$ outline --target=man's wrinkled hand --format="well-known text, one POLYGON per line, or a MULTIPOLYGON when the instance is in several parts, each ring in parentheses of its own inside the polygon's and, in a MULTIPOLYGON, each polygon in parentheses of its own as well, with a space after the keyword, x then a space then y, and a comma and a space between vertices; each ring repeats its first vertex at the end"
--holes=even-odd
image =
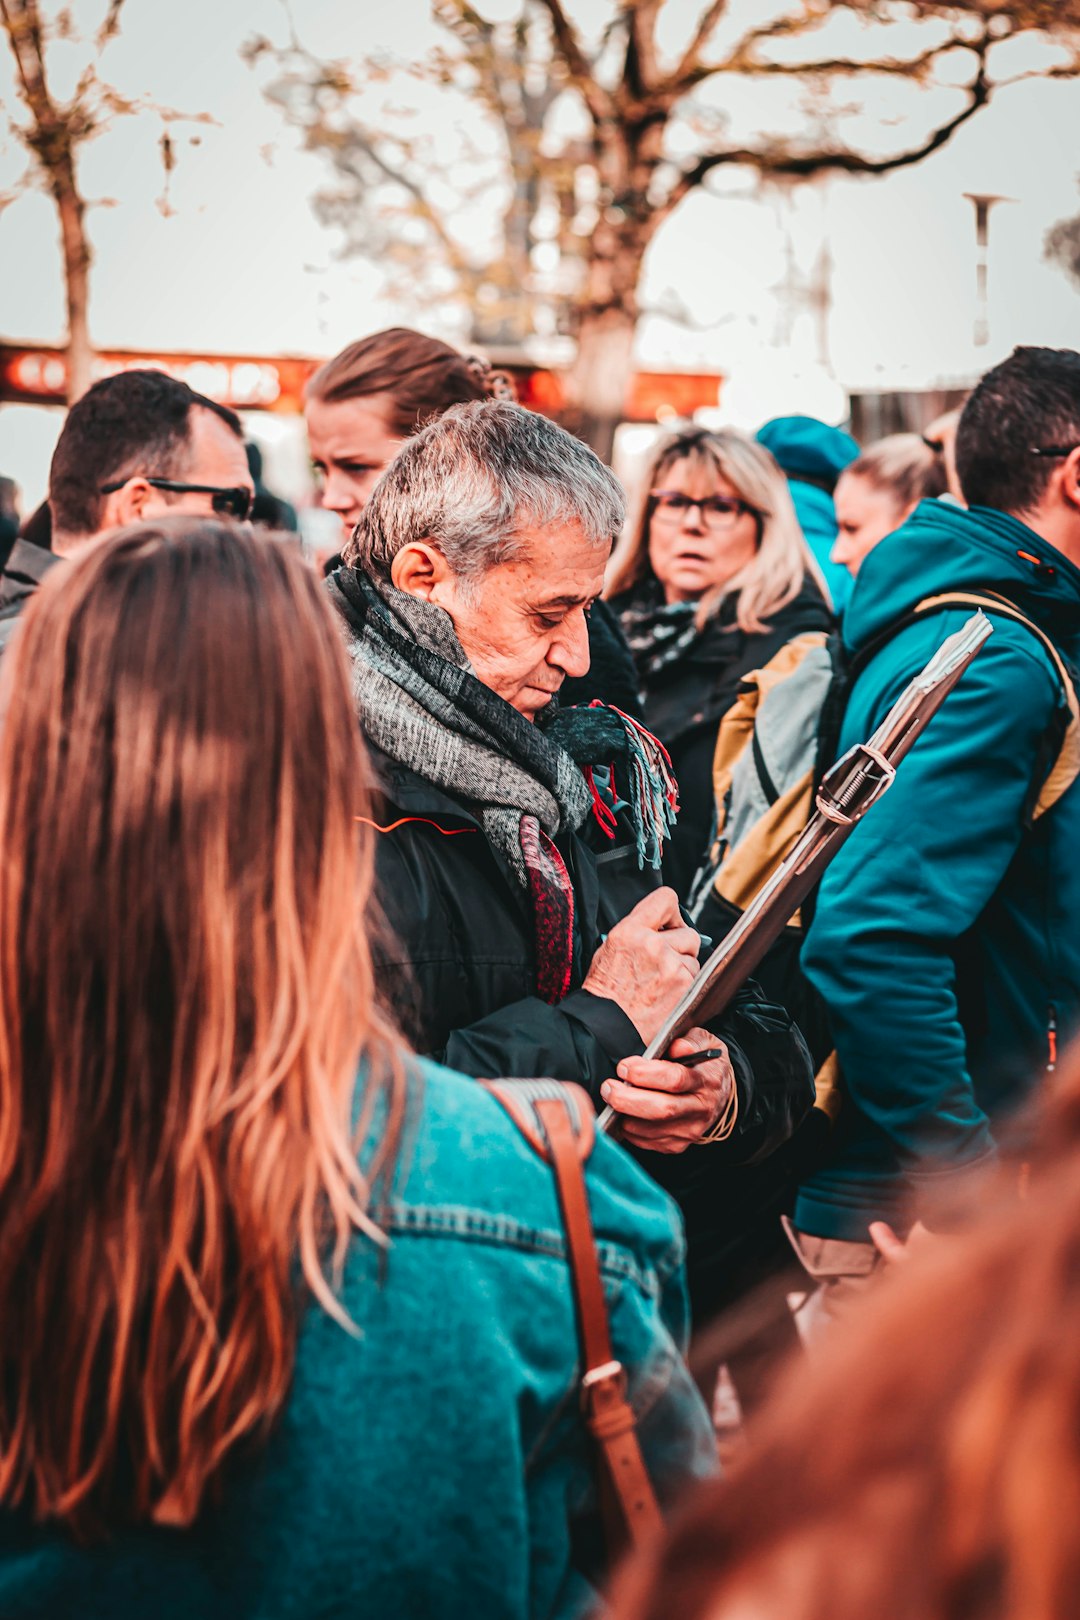
POLYGON ((628 1057, 617 1065, 618 1079, 607 1080, 601 1088, 602 1098, 619 1114, 622 1140, 635 1147, 666 1153, 680 1153, 696 1143, 711 1130, 729 1104, 735 1087, 734 1073, 724 1044, 704 1029, 694 1028, 671 1044, 669 1057, 684 1057, 694 1052, 718 1047, 725 1055, 695 1067, 686 1067, 666 1059, 649 1059, 638 1056, 628 1057))
POLYGON ((659 888, 646 896, 614 926, 595 954, 582 986, 586 991, 615 1001, 630 1018, 645 1044, 654 1038, 697 974, 700 937, 682 918, 677 895, 671 888, 659 888))

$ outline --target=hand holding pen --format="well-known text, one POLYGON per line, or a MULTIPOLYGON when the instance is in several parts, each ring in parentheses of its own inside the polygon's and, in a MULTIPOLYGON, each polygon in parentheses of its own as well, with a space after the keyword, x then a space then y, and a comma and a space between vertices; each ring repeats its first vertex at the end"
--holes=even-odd
POLYGON ((619 1115, 620 1135, 625 1142, 636 1147, 676 1153, 702 1142, 721 1140, 734 1126, 737 1108, 735 1078, 726 1046, 707 1030, 696 1027, 674 1041, 665 1058, 628 1057, 617 1065, 618 1078, 607 1081, 601 1088, 602 1099, 619 1115))

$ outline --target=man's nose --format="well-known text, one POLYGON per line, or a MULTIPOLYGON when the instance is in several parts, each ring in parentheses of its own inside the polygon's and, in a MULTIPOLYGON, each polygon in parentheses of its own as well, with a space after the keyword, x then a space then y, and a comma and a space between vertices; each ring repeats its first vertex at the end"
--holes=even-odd
POLYGON ((568 616, 563 625, 560 637, 553 645, 549 654, 549 661, 571 678, 579 678, 587 674, 591 661, 588 621, 583 610, 578 610, 568 616))

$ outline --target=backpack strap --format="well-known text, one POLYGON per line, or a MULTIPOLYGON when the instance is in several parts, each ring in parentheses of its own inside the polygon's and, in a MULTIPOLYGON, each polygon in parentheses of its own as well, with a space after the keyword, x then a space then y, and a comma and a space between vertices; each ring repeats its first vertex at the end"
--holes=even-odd
POLYGON ((915 613, 920 615, 954 606, 976 606, 991 614, 997 614, 1023 626, 1040 641, 1060 680, 1068 713, 1056 756, 1049 768, 1030 812, 1030 820, 1034 821, 1051 809, 1080 775, 1080 706, 1074 674, 1052 639, 1008 598, 996 592, 950 592, 927 598, 915 606, 915 613))
POLYGON ((1005 617, 1027 629, 1041 644, 1061 682, 1065 714, 1058 714, 1042 749, 1037 786, 1033 784, 1031 797, 1024 816, 1029 826, 1053 807, 1080 775, 1080 704, 1076 674, 1051 638, 1008 598, 991 590, 974 590, 946 592, 925 598, 896 619, 857 652, 849 662, 844 680, 838 682, 823 713, 815 781, 834 760, 844 712, 854 683, 879 652, 902 631, 932 613, 963 607, 980 608, 989 615, 1005 617))
POLYGON ((537 1153, 553 1167, 566 1235, 568 1259, 574 1291, 583 1369, 580 1391, 584 1419, 597 1448, 600 1465, 600 1502, 609 1554, 613 1557, 628 1543, 638 1546, 661 1524, 659 1510, 637 1436, 635 1415, 626 1397, 627 1379, 625 1368, 614 1356, 597 1249, 591 1221, 583 1166, 595 1142, 595 1116, 588 1094, 576 1085, 548 1080, 483 1081, 537 1153))

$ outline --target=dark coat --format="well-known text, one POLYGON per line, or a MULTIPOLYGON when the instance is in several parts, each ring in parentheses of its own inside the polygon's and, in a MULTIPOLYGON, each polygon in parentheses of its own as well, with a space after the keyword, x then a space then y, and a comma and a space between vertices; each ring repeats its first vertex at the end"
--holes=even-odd
POLYGON ((7 646, 25 603, 38 587, 46 572, 61 560, 56 554, 17 538, 0 579, 0 652, 7 646))
MULTIPOLYGON (((632 849, 621 844, 597 854, 581 834, 560 835, 556 840, 575 887, 573 988, 555 1007, 536 997, 533 928, 526 897, 505 862, 490 846, 469 807, 372 749, 381 794, 376 804, 376 890, 388 927, 377 953, 380 990, 416 1049, 459 1071, 476 1076, 548 1075, 585 1084, 594 1098, 621 1058, 644 1050, 635 1026, 617 1005, 580 987, 603 935, 657 882, 655 874, 638 872, 632 849)), ((813 1101, 812 1068, 805 1044, 789 1018, 750 985, 716 1027, 730 1051, 740 1097, 738 1133, 727 1142, 690 1150, 682 1155, 637 1154, 650 1172, 691 1210, 689 1279, 698 1317, 707 1313, 719 1295, 717 1256, 739 1231, 746 1188, 754 1182, 754 1166, 787 1140, 813 1101), (707 1295, 697 1283, 699 1275, 709 1277, 707 1295), (709 1241, 694 1242, 699 1224, 709 1241)))
MULTIPOLYGON (((677 825, 665 853, 664 878, 685 901, 712 834, 714 812, 712 766, 719 720, 735 700, 741 680, 748 672, 769 662, 791 638, 808 631, 829 631, 833 618, 817 586, 807 577, 798 595, 769 620, 761 633, 745 633, 736 623, 737 596, 728 599, 681 659, 644 679, 644 722, 669 750, 680 789, 680 811, 677 825)), ((611 602, 617 614, 627 598, 619 597, 611 602)))

